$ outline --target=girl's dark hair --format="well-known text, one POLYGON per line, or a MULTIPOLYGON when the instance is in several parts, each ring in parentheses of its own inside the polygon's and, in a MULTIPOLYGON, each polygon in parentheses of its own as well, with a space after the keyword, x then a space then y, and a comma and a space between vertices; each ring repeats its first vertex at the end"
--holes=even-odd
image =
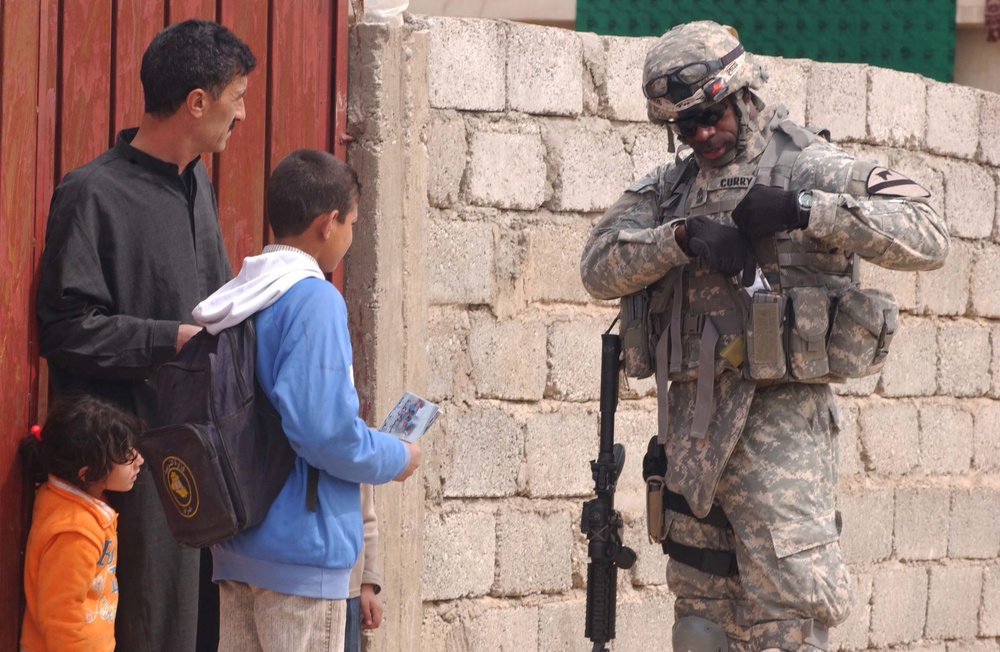
POLYGON ((39 439, 30 433, 22 440, 19 450, 26 476, 37 483, 44 482, 50 474, 84 490, 108 476, 115 464, 129 464, 136 456, 135 446, 137 438, 144 428, 142 420, 108 402, 89 395, 78 395, 61 399, 51 407, 39 439), (81 479, 79 472, 83 467, 89 467, 81 479))

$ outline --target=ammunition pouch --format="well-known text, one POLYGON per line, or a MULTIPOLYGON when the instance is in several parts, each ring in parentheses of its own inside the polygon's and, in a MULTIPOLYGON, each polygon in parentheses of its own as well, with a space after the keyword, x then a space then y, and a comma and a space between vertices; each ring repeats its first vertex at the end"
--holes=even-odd
POLYGON ((833 298, 833 305, 830 330, 827 342, 830 372, 842 378, 860 378, 880 371, 888 354, 888 348, 898 327, 898 308, 891 293, 882 290, 869 288, 863 289, 851 284, 833 298))
POLYGON ((622 358, 626 376, 641 379, 651 376, 656 370, 655 351, 661 332, 656 318, 665 311, 671 299, 675 285, 674 278, 681 270, 673 270, 660 280, 639 292, 621 297, 619 318, 620 328, 619 332, 622 342, 622 358))

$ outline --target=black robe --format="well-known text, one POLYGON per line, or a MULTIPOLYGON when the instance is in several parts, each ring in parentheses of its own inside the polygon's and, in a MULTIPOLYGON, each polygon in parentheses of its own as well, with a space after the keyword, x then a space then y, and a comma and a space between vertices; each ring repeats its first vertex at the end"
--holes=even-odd
MULTIPOLYGON (((129 145, 137 129, 120 132, 115 147, 64 177, 55 190, 50 208, 36 304, 41 355, 48 360, 51 386, 56 396, 82 391, 111 400, 152 423, 156 412, 155 370, 174 355, 179 323, 193 323, 192 308, 232 276, 219 228, 216 200, 208 174, 198 158, 179 173, 177 166, 145 154, 129 145)), ((117 568, 120 596, 116 625, 117 650, 194 651, 199 579, 199 551, 177 546, 168 532, 150 470, 144 465, 132 492, 109 494, 109 501, 119 513, 119 557, 117 568)))

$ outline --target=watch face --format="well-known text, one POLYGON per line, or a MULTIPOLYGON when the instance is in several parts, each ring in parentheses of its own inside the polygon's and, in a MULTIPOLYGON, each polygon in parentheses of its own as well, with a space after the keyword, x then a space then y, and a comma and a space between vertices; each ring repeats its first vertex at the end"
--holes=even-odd
POLYGON ((804 210, 809 210, 812 205, 813 196, 811 191, 802 191, 798 196, 798 203, 800 208, 804 210))

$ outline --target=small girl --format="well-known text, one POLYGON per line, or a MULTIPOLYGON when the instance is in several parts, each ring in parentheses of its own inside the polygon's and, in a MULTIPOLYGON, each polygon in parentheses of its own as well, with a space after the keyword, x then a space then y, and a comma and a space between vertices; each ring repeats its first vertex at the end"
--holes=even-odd
POLYGON ((66 651, 111 651, 115 649, 114 624, 118 601, 118 590, 115 572, 117 561, 117 514, 103 499, 104 491, 131 491, 143 459, 134 446, 143 426, 139 419, 106 402, 86 395, 64 399, 52 407, 43 430, 34 426, 19 448, 26 476, 41 486, 37 489, 25 556, 24 585, 26 604, 20 646, 23 652, 66 651))

